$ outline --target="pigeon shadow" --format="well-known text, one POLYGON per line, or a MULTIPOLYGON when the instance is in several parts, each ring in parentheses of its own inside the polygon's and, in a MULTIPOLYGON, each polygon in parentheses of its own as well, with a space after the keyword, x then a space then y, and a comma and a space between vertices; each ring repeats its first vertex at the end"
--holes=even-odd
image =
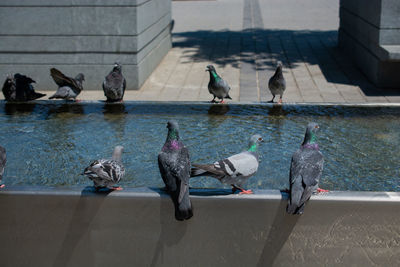
MULTIPOLYGON (((81 191, 81 195, 75 207, 75 209, 68 226, 65 237, 60 248, 60 250, 55 259, 54 266, 67 266, 77 246, 83 238, 87 238, 86 236, 93 220, 97 214, 105 199, 105 198, 111 191, 96 192, 93 186, 87 186, 81 191), (88 198, 96 198, 89 201, 88 198)), ((89 266, 93 266, 96 262, 90 262, 94 259, 94 255, 86 255, 85 259, 86 261, 84 265, 89 266)))
POLYGON ((286 210, 287 200, 288 196, 287 193, 281 192, 282 197, 279 203, 279 205, 276 213, 268 236, 265 242, 264 247, 260 256, 257 266, 261 267, 273 265, 281 250, 287 241, 292 232, 300 217, 301 216, 287 214, 286 210))
POLYGON ((158 239, 150 265, 151 266, 158 266, 163 265, 164 261, 164 251, 166 247, 171 247, 179 244, 181 240, 184 236, 187 230, 188 225, 193 217, 188 220, 180 221, 176 220, 174 215, 175 211, 174 207, 171 203, 170 197, 166 191, 158 188, 149 188, 160 195, 160 229, 161 227, 160 235, 158 239))

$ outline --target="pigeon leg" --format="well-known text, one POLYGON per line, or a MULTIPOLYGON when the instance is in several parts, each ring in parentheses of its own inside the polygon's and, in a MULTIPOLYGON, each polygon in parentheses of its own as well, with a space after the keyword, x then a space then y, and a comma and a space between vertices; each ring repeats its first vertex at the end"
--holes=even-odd
POLYGON ((109 189, 115 191, 113 190, 117 191, 120 191, 124 189, 120 186, 114 186, 109 189))
POLYGON ((223 97, 222 100, 218 103, 223 104, 225 104, 224 99, 223 101, 223 97))
POLYGON ((290 189, 286 188, 283 190, 280 191, 288 194, 290 194, 290 189))
POLYGON ((236 185, 232 184, 231 187, 232 185, 232 192, 234 193, 237 191, 235 190, 239 190, 242 191, 238 194, 253 194, 252 190, 246 190, 236 185))
POLYGON ((214 98, 209 102, 214 103, 217 102, 215 100, 216 96, 214 94, 214 98))
POLYGON ((280 98, 278 102, 278 104, 282 104, 282 96, 280 96, 280 98))
POLYGON ((75 99, 76 104, 77 103, 82 101, 83 100, 75 99))
POLYGON ((322 188, 317 188, 317 193, 328 192, 329 192, 329 190, 321 189, 322 188))
POLYGON ((272 103, 274 102, 275 95, 273 95, 273 98, 269 101, 267 102, 272 103))

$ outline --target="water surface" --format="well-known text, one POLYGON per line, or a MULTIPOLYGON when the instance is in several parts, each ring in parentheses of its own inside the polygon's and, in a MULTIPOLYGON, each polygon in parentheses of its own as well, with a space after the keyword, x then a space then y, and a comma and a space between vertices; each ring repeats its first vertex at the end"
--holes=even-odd
MULTIPOLYGON (((163 186, 158 170, 157 155, 165 140, 167 131, 166 123, 170 118, 179 121, 181 132, 181 138, 189 149, 192 161, 198 163, 210 163, 244 150, 251 134, 260 133, 266 141, 260 148, 260 167, 258 173, 245 184, 245 188, 262 189, 282 189, 288 187, 288 179, 291 155, 301 144, 307 123, 313 121, 319 123, 320 127, 318 142, 325 157, 325 166, 321 183, 321 187, 333 190, 398 191, 400 187, 399 159, 400 155, 400 108, 390 107, 291 106, 249 105, 169 104, 133 103, 118 104, 86 103, 66 104, 62 102, 22 104, 6 104, 0 101, 0 144, 7 149, 8 160, 4 178, 5 183, 11 185, 49 185, 53 186, 74 185, 91 185, 90 181, 83 176, 79 175, 91 160, 110 157, 114 146, 124 145, 123 162, 127 170, 122 186, 137 187, 144 186, 159 187, 163 186)), ((212 178, 197 178, 190 181, 192 187, 225 187, 212 178)))

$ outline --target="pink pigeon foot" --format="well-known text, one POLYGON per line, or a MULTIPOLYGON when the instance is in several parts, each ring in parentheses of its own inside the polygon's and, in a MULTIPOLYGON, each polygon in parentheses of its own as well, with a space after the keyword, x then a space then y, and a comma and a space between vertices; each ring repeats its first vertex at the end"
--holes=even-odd
POLYGON ((250 190, 247 190, 241 189, 241 192, 238 194, 253 194, 252 190, 248 189, 250 190))
POLYGON ((123 190, 123 188, 119 186, 116 186, 109 189, 117 191, 119 191, 123 190))
POLYGON ((282 104, 282 100, 281 97, 277 103, 279 104, 282 104))
POLYGON ((5 186, 5 184, 1 184, 0 187, 0 188, 4 188, 5 186))
POLYGON ((325 189, 318 188, 317 191, 317 193, 328 192, 329 192, 329 190, 325 190, 325 189))

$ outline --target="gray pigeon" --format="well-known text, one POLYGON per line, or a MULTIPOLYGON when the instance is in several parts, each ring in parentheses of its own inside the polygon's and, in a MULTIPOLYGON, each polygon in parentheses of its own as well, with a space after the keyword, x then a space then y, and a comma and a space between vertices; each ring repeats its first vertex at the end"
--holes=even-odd
POLYGON ((47 94, 37 93, 34 89, 32 83, 35 83, 35 81, 29 77, 26 76, 19 73, 12 75, 8 75, 2 89, 4 96, 7 101, 28 101, 37 99, 46 95, 47 94))
POLYGON ((53 67, 50 71, 52 77, 55 82, 59 87, 56 92, 55 94, 48 98, 51 99, 58 98, 67 100, 72 99, 76 100, 76 98, 80 93, 83 90, 82 83, 84 80, 84 76, 81 72, 74 78, 76 79, 72 78, 66 76, 60 71, 54 68, 53 67))
POLYGON ((5 186, 2 182, 2 180, 6 163, 6 151, 4 147, 0 146, 0 188, 6 187, 5 186))
POLYGON ((293 154, 290 169, 290 198, 287 207, 287 213, 292 214, 302 214, 304 210, 305 204, 309 199, 314 191, 322 192, 326 192, 327 190, 318 189, 318 185, 323 169, 324 159, 322 154, 319 150, 319 146, 316 142, 316 133, 320 127, 315 123, 309 123, 306 132, 304 140, 300 148, 293 154))
POLYGON ((124 94, 126 86, 126 81, 122 74, 121 69, 122 71, 122 67, 119 63, 115 63, 115 65, 112 71, 106 76, 104 81, 103 84, 103 89, 104 93, 107 98, 107 102, 111 102, 122 101, 124 94))
POLYGON ((273 103, 273 101, 276 95, 280 95, 280 98, 278 102, 280 105, 282 102, 282 97, 284 92, 286 88, 286 82, 283 76, 282 69, 282 62, 278 60, 276 70, 274 74, 269 80, 268 86, 273 97, 269 102, 273 103))
POLYGON ((164 145, 158 155, 158 161, 159 169, 167 190, 170 195, 175 207, 175 218, 178 220, 183 220, 190 219, 193 215, 192 207, 189 195, 189 182, 191 166, 189 152, 179 137, 179 127, 177 121, 168 121, 167 127, 168 129, 168 134, 164 145))
POLYGON ((216 102, 215 99, 217 97, 222 100, 218 103, 224 103, 223 99, 225 98, 232 99, 229 95, 230 87, 225 80, 224 80, 217 74, 215 69, 213 65, 208 65, 205 71, 209 71, 210 77, 210 79, 208 84, 208 88, 209 92, 215 97, 211 100, 212 103, 216 102))
POLYGON ((114 149, 113 154, 111 159, 102 159, 93 161, 88 167, 84 169, 83 175, 85 175, 94 182, 94 187, 98 190, 104 188, 112 190, 122 190, 122 188, 114 185, 120 181, 123 177, 125 173, 125 169, 121 161, 122 154, 123 150, 123 146, 116 146, 114 149))
POLYGON ((250 137, 248 150, 234 155, 222 160, 217 161, 212 164, 193 164, 193 168, 191 170, 191 177, 204 176, 210 176, 218 179, 222 183, 232 185, 232 191, 241 190, 240 194, 252 194, 252 190, 246 190, 242 188, 242 185, 246 180, 257 172, 259 164, 259 160, 257 150, 260 143, 264 141, 260 135, 257 134, 250 137))

